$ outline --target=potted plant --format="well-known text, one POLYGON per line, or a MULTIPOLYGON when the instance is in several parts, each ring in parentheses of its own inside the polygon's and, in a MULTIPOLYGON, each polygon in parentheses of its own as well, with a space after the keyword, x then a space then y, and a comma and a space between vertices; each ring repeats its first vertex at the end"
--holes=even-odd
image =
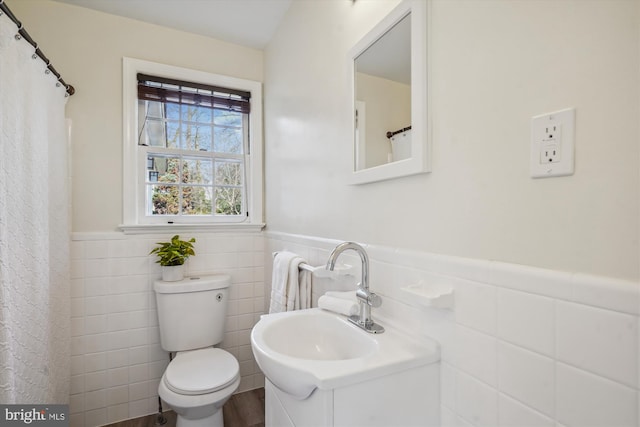
POLYGON ((184 264, 186 259, 195 255, 193 244, 196 240, 194 237, 187 241, 180 240, 179 235, 174 235, 169 242, 157 242, 159 246, 153 249, 149 254, 155 254, 159 257, 157 261, 162 267, 162 277, 164 281, 178 281, 184 279, 184 264))

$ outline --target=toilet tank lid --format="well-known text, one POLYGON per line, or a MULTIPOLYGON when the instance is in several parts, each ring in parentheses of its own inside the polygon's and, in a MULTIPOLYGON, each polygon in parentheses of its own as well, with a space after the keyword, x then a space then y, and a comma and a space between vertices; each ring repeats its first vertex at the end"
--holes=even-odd
POLYGON ((167 282, 159 280, 154 282, 154 290, 158 293, 177 293, 194 292, 228 288, 231 282, 231 277, 228 275, 209 275, 205 276, 185 277, 183 280, 171 282, 167 282))

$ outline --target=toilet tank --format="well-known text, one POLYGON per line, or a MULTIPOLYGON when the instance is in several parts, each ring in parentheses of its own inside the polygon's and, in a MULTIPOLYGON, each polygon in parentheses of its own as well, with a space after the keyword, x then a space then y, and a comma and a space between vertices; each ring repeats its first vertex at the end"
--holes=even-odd
POLYGON ((161 343, 162 348, 167 351, 181 351, 202 348, 218 344, 223 340, 228 302, 229 289, 231 278, 227 275, 214 275, 210 276, 191 277, 175 282, 154 281, 154 289, 156 297, 161 343))

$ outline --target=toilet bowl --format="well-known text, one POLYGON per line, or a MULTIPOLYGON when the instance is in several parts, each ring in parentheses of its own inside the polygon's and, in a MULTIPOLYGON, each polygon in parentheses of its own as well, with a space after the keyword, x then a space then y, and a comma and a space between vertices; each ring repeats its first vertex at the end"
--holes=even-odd
POLYGON ((235 357, 224 350, 214 347, 221 342, 223 337, 230 277, 226 275, 187 278, 181 281, 168 283, 160 281, 154 283, 157 304, 161 342, 162 348, 175 354, 165 371, 160 382, 158 390, 160 398, 177 413, 177 427, 223 427, 222 406, 237 389, 240 383, 239 364, 235 357))
POLYGON ((239 386, 240 380, 238 362, 232 355, 223 350, 215 348, 203 349, 178 353, 168 366, 161 380, 159 387, 159 395, 178 415, 177 427, 223 427, 223 420, 221 408, 239 386))

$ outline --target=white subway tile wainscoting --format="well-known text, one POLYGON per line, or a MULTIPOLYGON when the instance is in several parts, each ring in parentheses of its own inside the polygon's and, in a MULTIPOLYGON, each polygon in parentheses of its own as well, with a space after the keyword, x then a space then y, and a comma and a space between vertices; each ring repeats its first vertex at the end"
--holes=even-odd
MULTIPOLYGON (((474 260, 368 245, 371 289, 383 297, 383 306, 372 311, 374 318, 420 337, 431 337, 441 344, 441 423, 443 427, 455 426, 640 427, 638 415, 639 393, 639 321, 640 303, 638 283, 482 260, 474 260), (454 289, 454 309, 448 310, 420 306, 405 295, 401 288, 415 283, 446 285, 454 289)), ((313 265, 324 265, 330 252, 340 241, 268 231, 265 235, 265 294, 270 292, 270 258, 273 251, 287 250, 298 253, 313 265)), ((359 275, 360 258, 347 252, 341 261, 355 266, 359 275)))
MULTIPOLYGON (((157 412, 159 381, 169 361, 169 356, 160 346, 159 333, 153 282, 161 277, 160 267, 149 253, 157 241, 167 241, 172 235, 125 235, 121 233, 74 233, 72 244, 72 368, 70 406, 72 427, 94 427, 157 412)), ((180 234, 182 238, 196 237, 195 249, 196 255, 187 261, 186 275, 229 274, 232 278, 225 336, 221 346, 237 358, 240 365, 241 382, 237 393, 264 386, 264 379, 253 358, 250 343, 250 331, 264 311, 264 240, 261 233, 237 233, 225 234, 217 233, 180 234)))
MULTIPOLYGON (((441 344, 441 426, 465 426, 640 427, 638 412, 640 373, 638 369, 640 299, 637 283, 482 260, 472 260, 371 245, 364 243, 370 258, 371 289, 383 297, 383 305, 372 313, 376 319, 419 337, 431 337, 441 344), (415 283, 447 285, 455 289, 453 310, 422 307, 400 289, 415 283)), ((72 369, 70 406, 72 427, 93 427, 157 412, 157 384, 168 362, 168 354, 160 348, 153 282, 160 278, 160 269, 148 252, 159 242, 171 236, 130 236, 117 233, 75 233, 72 245, 72 369)), ((232 276, 231 296, 223 347, 239 359, 242 381, 238 392, 264 386, 264 378, 253 358, 250 342, 251 328, 268 309, 273 251, 287 250, 300 254, 312 265, 325 265, 330 252, 341 241, 267 231, 258 233, 215 233, 195 234, 197 256, 188 260, 187 275, 226 273, 232 276)), ((355 266, 353 282, 357 282, 361 263, 356 253, 345 252, 340 261, 355 266)))

